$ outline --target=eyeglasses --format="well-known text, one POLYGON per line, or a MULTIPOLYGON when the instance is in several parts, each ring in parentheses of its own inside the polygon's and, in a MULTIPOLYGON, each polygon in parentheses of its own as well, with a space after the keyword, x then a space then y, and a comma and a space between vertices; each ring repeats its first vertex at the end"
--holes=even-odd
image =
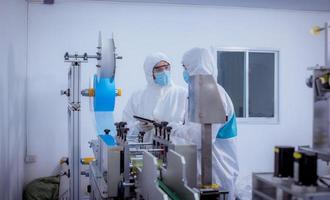
POLYGON ((153 72, 157 73, 162 72, 168 70, 169 72, 170 68, 170 65, 168 64, 165 65, 157 66, 153 68, 153 72))

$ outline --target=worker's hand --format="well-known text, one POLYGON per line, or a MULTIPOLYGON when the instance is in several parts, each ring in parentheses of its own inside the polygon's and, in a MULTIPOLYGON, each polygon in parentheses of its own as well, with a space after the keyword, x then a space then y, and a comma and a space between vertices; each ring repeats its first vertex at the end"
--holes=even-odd
POLYGON ((172 135, 176 135, 176 137, 178 133, 176 132, 181 132, 183 131, 180 131, 184 129, 184 125, 182 123, 176 122, 170 122, 168 125, 168 127, 172 127, 171 134, 172 135))
POLYGON ((151 123, 145 122, 140 122, 138 126, 139 130, 140 131, 147 132, 153 129, 154 127, 155 126, 151 123))

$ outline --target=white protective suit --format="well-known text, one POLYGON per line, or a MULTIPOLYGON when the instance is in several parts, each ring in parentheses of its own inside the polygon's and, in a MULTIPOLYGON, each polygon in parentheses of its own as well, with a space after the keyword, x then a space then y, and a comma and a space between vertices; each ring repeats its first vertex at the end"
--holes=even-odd
MULTIPOLYGON (((223 188, 229 191, 229 200, 235 200, 235 183, 238 175, 239 169, 236 151, 236 136, 228 139, 223 139, 217 138, 218 130, 225 124, 212 124, 212 137, 213 141, 212 166, 213 182, 218 184, 223 188)), ((207 49, 195 48, 184 54, 182 63, 186 68, 190 76, 195 75, 205 75, 212 74, 216 78, 216 74, 212 58, 207 49)), ((189 122, 186 108, 185 121, 186 121, 185 125, 181 125, 172 123, 171 126, 173 127, 172 138, 173 143, 178 138, 182 138, 187 142, 196 144, 198 149, 198 174, 201 175, 201 128, 200 124, 189 122)), ((218 85, 219 93, 224 103, 224 107, 229 120, 234 114, 234 108, 230 98, 222 86, 218 85)))
MULTIPOLYGON (((172 80, 170 80, 168 86, 161 86, 157 85, 154 81, 152 72, 155 65, 161 61, 165 61, 171 64, 168 58, 165 54, 161 53, 155 53, 148 56, 145 60, 144 65, 144 69, 147 82, 146 88, 140 91, 134 93, 130 98, 123 112, 122 120, 128 123, 128 128, 130 129, 128 137, 132 138, 136 138, 137 135, 141 129, 140 122, 133 118, 134 115, 158 121, 176 122, 177 123, 182 124, 184 120, 185 106, 185 101, 187 97, 187 93, 185 89, 174 84, 172 80)), ((151 134, 151 130, 146 133, 144 137, 144 142, 150 141, 151 134)))

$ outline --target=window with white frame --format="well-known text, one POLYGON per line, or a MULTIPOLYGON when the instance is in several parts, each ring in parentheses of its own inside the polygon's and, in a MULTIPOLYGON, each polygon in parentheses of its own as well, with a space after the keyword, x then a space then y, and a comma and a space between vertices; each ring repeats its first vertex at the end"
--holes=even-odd
POLYGON ((231 98, 234 105, 236 116, 243 121, 256 121, 265 120, 273 122, 277 122, 278 118, 278 63, 279 51, 271 50, 234 49, 225 48, 217 49, 218 83, 223 86, 231 98))

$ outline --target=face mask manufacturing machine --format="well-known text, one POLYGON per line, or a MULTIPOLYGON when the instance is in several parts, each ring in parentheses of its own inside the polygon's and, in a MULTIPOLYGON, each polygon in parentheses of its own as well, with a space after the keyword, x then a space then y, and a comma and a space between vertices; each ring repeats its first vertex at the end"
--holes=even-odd
POLYGON ((67 167, 62 168, 61 186, 64 178, 68 180, 70 186, 66 188, 60 187, 60 199, 78 200, 83 199, 97 200, 120 199, 166 200, 175 199, 190 200, 209 199, 228 199, 228 193, 212 182, 212 123, 225 123, 226 115, 216 82, 212 75, 196 75, 190 77, 188 114, 190 121, 201 124, 202 140, 201 183, 197 184, 197 147, 193 144, 174 144, 171 140, 171 127, 168 126, 168 122, 158 122, 149 120, 154 126, 151 142, 144 142, 144 132, 140 132, 137 138, 130 138, 126 122, 121 122, 109 124, 109 128, 105 128, 102 133, 98 133, 97 138, 89 142, 90 146, 94 153, 94 157, 89 164, 88 170, 82 170, 83 161, 80 155, 80 95, 92 98, 94 112, 114 112, 115 97, 120 95, 121 91, 115 88, 116 59, 121 59, 115 52, 114 40, 110 39, 103 43, 100 35, 97 54, 91 56, 86 53, 82 55, 65 53, 65 61, 70 63, 68 75, 68 89, 60 92, 68 97, 69 156, 61 163, 67 167), (97 71, 91 88, 80 91, 80 70, 82 63, 87 63, 89 59, 98 59, 97 71), (81 189, 81 176, 87 176, 89 180, 88 191, 90 197, 83 197, 81 189), (115 124, 115 130, 110 128, 115 124))
POLYGON ((318 160, 324 161, 330 163, 330 49, 329 24, 326 22, 324 27, 315 27, 311 30, 312 34, 317 35, 324 31, 325 37, 325 66, 317 66, 309 68, 313 73, 306 81, 307 86, 313 88, 313 146, 299 146, 297 151, 292 146, 275 146, 274 151, 275 156, 274 163, 274 173, 253 173, 253 185, 252 198, 258 200, 260 199, 265 200, 330 200, 330 175, 318 175, 318 160))

